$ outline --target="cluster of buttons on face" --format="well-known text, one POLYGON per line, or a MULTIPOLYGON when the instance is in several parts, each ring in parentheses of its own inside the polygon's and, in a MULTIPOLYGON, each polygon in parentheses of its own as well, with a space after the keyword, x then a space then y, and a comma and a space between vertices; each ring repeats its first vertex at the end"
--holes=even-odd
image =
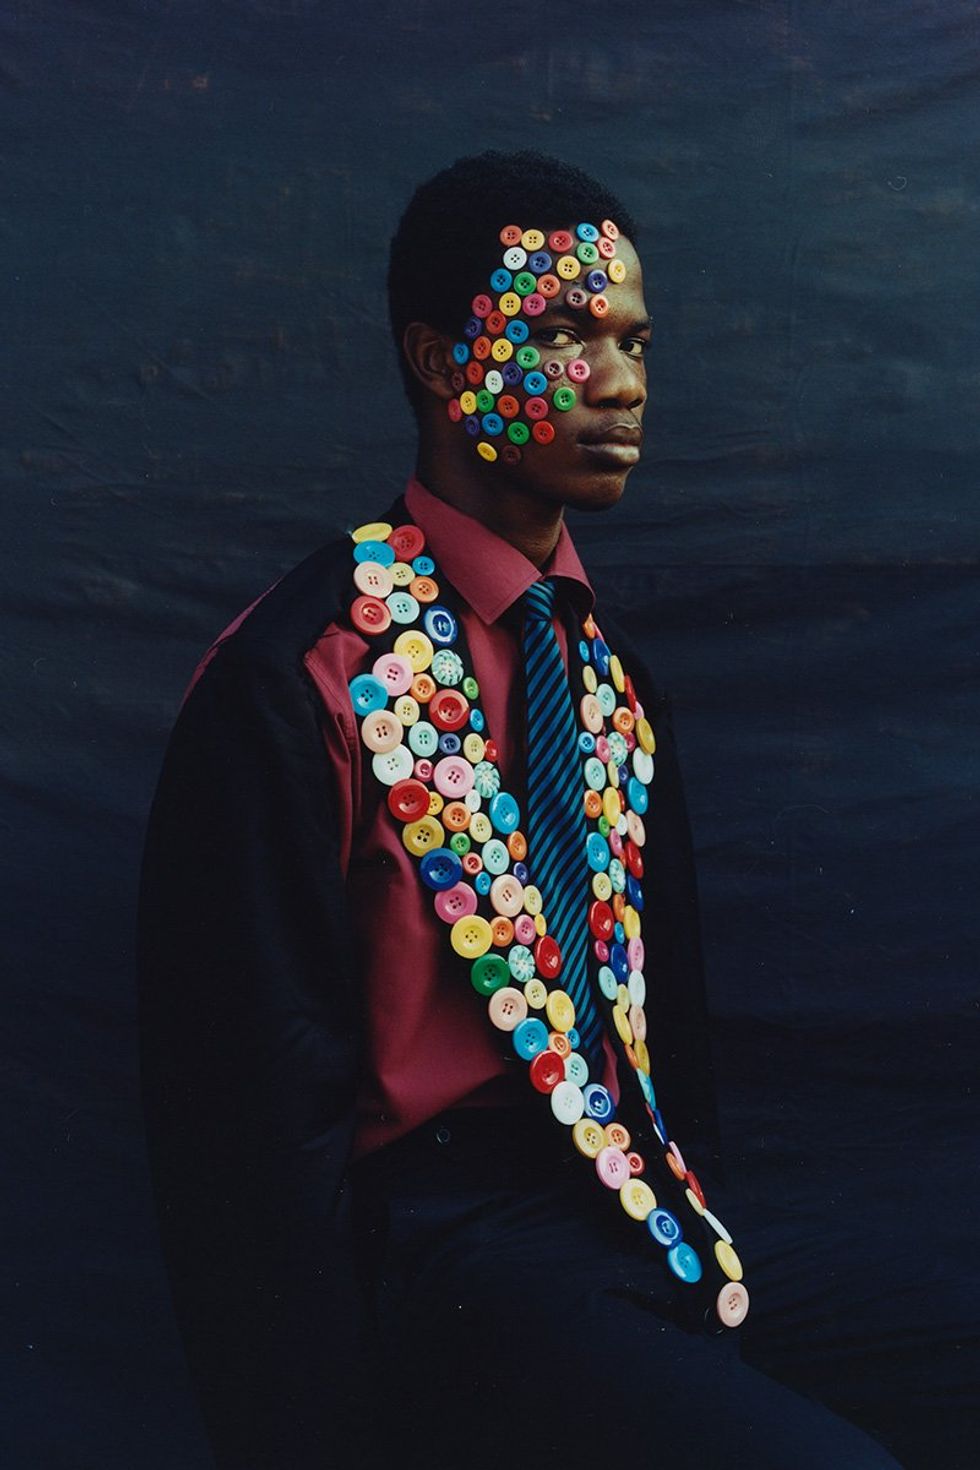
POLYGON ((546 359, 530 341, 530 321, 546 311, 550 302, 560 297, 573 311, 587 310, 598 319, 608 313, 608 285, 625 281, 626 267, 615 251, 620 232, 612 220, 604 220, 599 227, 584 221, 571 230, 540 231, 507 224, 500 232, 500 243, 505 247, 500 264, 489 277, 490 294, 481 291, 471 302, 471 315, 453 349, 455 395, 447 407, 451 421, 460 422, 474 439, 477 453, 487 462, 519 463, 523 447, 532 439, 543 446, 554 441, 555 429, 548 419, 550 407, 565 413, 576 404, 575 386, 587 381, 590 366, 582 356, 565 363, 557 358, 546 359))
MULTIPOLYGON (((400 624, 391 646, 350 682, 350 695, 374 774, 387 789, 387 805, 431 895, 436 916, 447 926, 452 949, 469 964, 471 987, 486 1000, 490 1020, 528 1065, 531 1085, 550 1098, 551 1110, 631 1219, 644 1223, 678 1280, 691 1284, 702 1279, 703 1264, 676 1214, 659 1202, 606 1087, 590 1079, 588 1063, 578 1050, 574 1003, 561 987, 562 955, 548 927, 515 797, 502 788, 496 749, 479 706, 479 685, 458 651, 459 627, 453 610, 441 602, 437 571, 418 527, 377 522, 354 530, 354 626, 371 637, 400 624)), ((655 735, 628 675, 589 615, 578 647, 582 686, 578 711, 591 892, 585 905, 595 986, 610 1008, 613 1026, 634 1074, 677 1194, 711 1229, 715 1257, 726 1283, 715 1303, 722 1323, 737 1326, 747 1312, 748 1298, 730 1235, 707 1207, 701 1186, 669 1134, 657 1104, 646 1039, 642 882, 648 788, 654 776, 655 735)))

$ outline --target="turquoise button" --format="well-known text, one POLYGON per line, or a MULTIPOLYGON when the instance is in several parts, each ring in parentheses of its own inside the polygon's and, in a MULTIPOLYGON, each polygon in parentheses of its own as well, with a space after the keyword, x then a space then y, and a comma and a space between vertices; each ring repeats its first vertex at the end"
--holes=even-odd
POLYGON ((464 675, 464 666, 458 653, 448 648, 441 648, 434 654, 430 668, 431 676, 441 685, 447 687, 454 687, 462 682, 464 675))
POLYGON ((625 944, 625 932, 623 924, 620 922, 616 922, 614 926, 614 937, 616 942, 621 946, 625 944))
POLYGON ((411 564, 413 569, 417 576, 431 576, 435 569, 435 564, 431 557, 424 555, 419 555, 413 559, 411 564))
POLYGON ((512 946, 507 957, 508 963, 512 976, 521 983, 525 983, 534 977, 535 971, 535 964, 532 952, 525 946, 517 944, 512 946))
POLYGON ((474 885, 478 893, 484 896, 489 893, 492 883, 490 875, 485 871, 481 871, 475 876, 474 885))
POLYGON ((572 1052, 565 1058, 565 1080, 573 1083, 581 1088, 588 1081, 589 1073, 588 1065, 583 1057, 578 1052, 572 1052))
POLYGON ((566 1036, 569 1044, 573 1051, 577 1049, 580 1043, 580 1036, 577 1028, 573 1026, 567 1031, 566 1036))
POLYGON ((488 811, 489 818, 494 827, 499 831, 508 834, 516 830, 520 822, 520 809, 516 800, 511 794, 500 790, 490 801, 488 811))
POLYGON ((614 892, 620 893, 624 891, 626 884, 626 871, 620 859, 616 858, 611 858, 608 871, 611 884, 613 888, 614 892))
POLYGON ((689 1284, 693 1284, 700 1280, 702 1275, 702 1268, 700 1260, 695 1250, 687 1242, 683 1241, 668 1250, 667 1257, 668 1265, 674 1274, 682 1281, 689 1284))
POLYGON ((649 1074, 642 1069, 636 1069, 637 1080, 646 1102, 650 1108, 656 1108, 656 1096, 653 1084, 649 1074))
MULTIPOLYGON (((485 721, 483 713, 480 709, 471 707, 469 714, 469 720, 472 730, 476 732, 482 732, 485 726, 485 721)), ((465 694, 467 682, 475 683, 475 680, 469 681, 468 682, 465 678, 463 682, 465 694)))
POLYGON ((627 782, 627 798, 630 808, 638 815, 643 815, 648 809, 649 796, 645 785, 632 775, 627 782))
POLYGON ((485 870, 494 875, 499 875, 509 870, 510 856, 505 845, 498 838, 491 838, 483 845, 482 854, 485 870))
POLYGON ((493 289, 498 292, 508 292, 512 284, 513 278, 512 273, 502 267, 495 270, 490 279, 490 283, 493 289))
POLYGON ((388 701, 388 692, 384 684, 373 675, 365 674, 356 677, 348 684, 352 705, 356 713, 364 715, 386 708, 388 701))
POLYGON ((610 862, 610 851, 607 841, 597 832, 593 832, 588 837, 586 854, 589 867, 595 872, 607 870, 610 862))
POLYGON ((394 550, 388 543, 370 540, 356 544, 354 548, 354 559, 356 563, 367 561, 372 561, 384 566, 391 566, 396 559, 394 550))
POLYGON ((418 721, 408 729, 407 740, 410 749, 415 756, 428 758, 438 750, 438 732, 428 721, 418 721))
POLYGON ((596 690, 596 696, 599 702, 603 715, 608 718, 613 712, 616 707, 616 695, 612 687, 606 683, 600 683, 596 690))
POLYGON ((617 767, 621 766, 626 762, 628 755, 628 748, 624 736, 618 731, 614 730, 609 733, 608 738, 611 759, 617 767))
POLYGON ((616 1001, 618 993, 618 982, 611 968, 607 965, 602 965, 598 972, 598 983, 603 994, 609 1001, 616 1001))
POLYGON ((452 353, 453 358, 456 363, 461 366, 465 364, 469 359, 470 355, 470 347, 465 343, 458 343, 453 346, 452 353))
POLYGON ((419 605, 416 599, 405 591, 395 590, 386 599, 386 605, 391 615, 393 621, 402 625, 407 625, 415 622, 419 612, 419 605))
POLYGON ((578 741, 579 749, 585 754, 589 755, 593 754, 596 748, 596 740, 594 735, 588 731, 584 731, 579 734, 578 741))
POLYGON ((580 240, 591 242, 595 242, 599 237, 599 230, 591 223, 584 222, 576 225, 576 234, 580 240))
POLYGON ((479 761, 474 768, 474 786, 480 796, 485 800, 492 799, 500 790, 500 773, 496 766, 487 761, 479 761))
POLYGON ((526 1060, 530 1060, 548 1047, 548 1030, 538 1018, 528 1018, 519 1023, 512 1035, 514 1049, 518 1056, 526 1060))
POLYGON ((584 777, 587 785, 593 790, 598 792, 604 790, 606 783, 606 770, 604 765, 594 754, 586 760, 584 766, 584 777))
POLYGON ((529 326, 525 321, 519 318, 515 318, 508 322, 504 332, 505 337, 513 343, 519 345, 527 341, 529 334, 529 326))

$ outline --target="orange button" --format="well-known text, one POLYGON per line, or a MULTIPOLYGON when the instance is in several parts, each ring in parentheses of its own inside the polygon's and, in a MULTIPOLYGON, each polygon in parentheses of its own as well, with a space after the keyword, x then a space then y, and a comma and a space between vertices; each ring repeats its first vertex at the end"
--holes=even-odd
POLYGON ((516 830, 508 835, 506 846, 513 861, 518 862, 525 858, 528 850, 526 838, 520 830, 516 830))
POLYGON ((614 711, 612 717, 612 721, 614 728, 624 735, 629 733, 632 729, 635 722, 635 718, 632 712, 626 706, 618 706, 614 711))
POLYGON ((414 579, 409 586, 409 593, 422 603, 430 603, 435 601, 439 594, 439 588, 437 583, 429 577, 421 576, 414 579))
POLYGON ((584 800, 585 812, 587 816, 592 819, 596 819, 602 814, 603 806, 602 798, 596 790, 590 789, 586 791, 584 800))
POLYGON ((471 813, 463 801, 452 801, 445 808, 442 814, 443 823, 448 830, 455 832, 463 831, 468 827, 471 819, 471 813))
POLYGON ((411 694, 420 704, 428 702, 436 692, 437 686, 431 676, 426 673, 419 673, 413 680, 411 687, 411 694))
POLYGON ((507 947, 514 941, 514 929, 513 922, 505 916, 499 914, 491 922, 492 945, 502 948, 507 947))

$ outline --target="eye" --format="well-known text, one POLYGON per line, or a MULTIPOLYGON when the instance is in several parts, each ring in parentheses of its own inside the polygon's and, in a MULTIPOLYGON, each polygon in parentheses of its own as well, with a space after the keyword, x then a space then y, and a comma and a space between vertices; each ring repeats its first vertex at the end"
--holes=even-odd
POLYGON ((642 357, 651 348, 651 339, 643 337, 628 338, 623 344, 624 351, 630 356, 638 358, 642 357))
POLYGON ((572 329, 561 326, 539 328, 534 335, 536 341, 544 345, 556 348, 563 348, 581 346, 581 339, 572 329))

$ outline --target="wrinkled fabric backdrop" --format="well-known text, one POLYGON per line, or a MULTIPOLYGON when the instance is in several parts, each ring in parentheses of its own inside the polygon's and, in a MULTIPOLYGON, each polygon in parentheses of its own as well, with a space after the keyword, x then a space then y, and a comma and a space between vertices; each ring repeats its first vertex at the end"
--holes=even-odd
MULTIPOLYGON (((980 22, 975 3, 670 0, 584 11, 381 0, 357 8, 292 0, 9 0, 0 7, 3 575, 5 1094, 0 1116, 7 1156, 5 1463, 17 1470, 205 1470, 208 1460, 175 1333, 155 1234, 136 1089, 133 918, 142 831, 168 729, 198 653, 241 606, 312 547, 385 504, 411 468, 412 428, 387 335, 383 291, 387 239, 414 183, 465 151, 530 144, 582 163, 624 194, 638 217, 655 325, 649 451, 615 512, 574 525, 605 602, 628 616, 655 672, 674 695, 698 851, 728 1161, 759 1205, 848 1218, 861 1247, 907 1260, 912 1289, 895 1331, 952 1352, 942 1295, 975 1287, 977 1173, 967 1111, 975 1060, 977 703, 978 173, 980 22)), ((880 1432, 932 1444, 914 1464, 974 1465, 953 1400, 946 1432, 922 1418, 882 1344, 880 1432)))

